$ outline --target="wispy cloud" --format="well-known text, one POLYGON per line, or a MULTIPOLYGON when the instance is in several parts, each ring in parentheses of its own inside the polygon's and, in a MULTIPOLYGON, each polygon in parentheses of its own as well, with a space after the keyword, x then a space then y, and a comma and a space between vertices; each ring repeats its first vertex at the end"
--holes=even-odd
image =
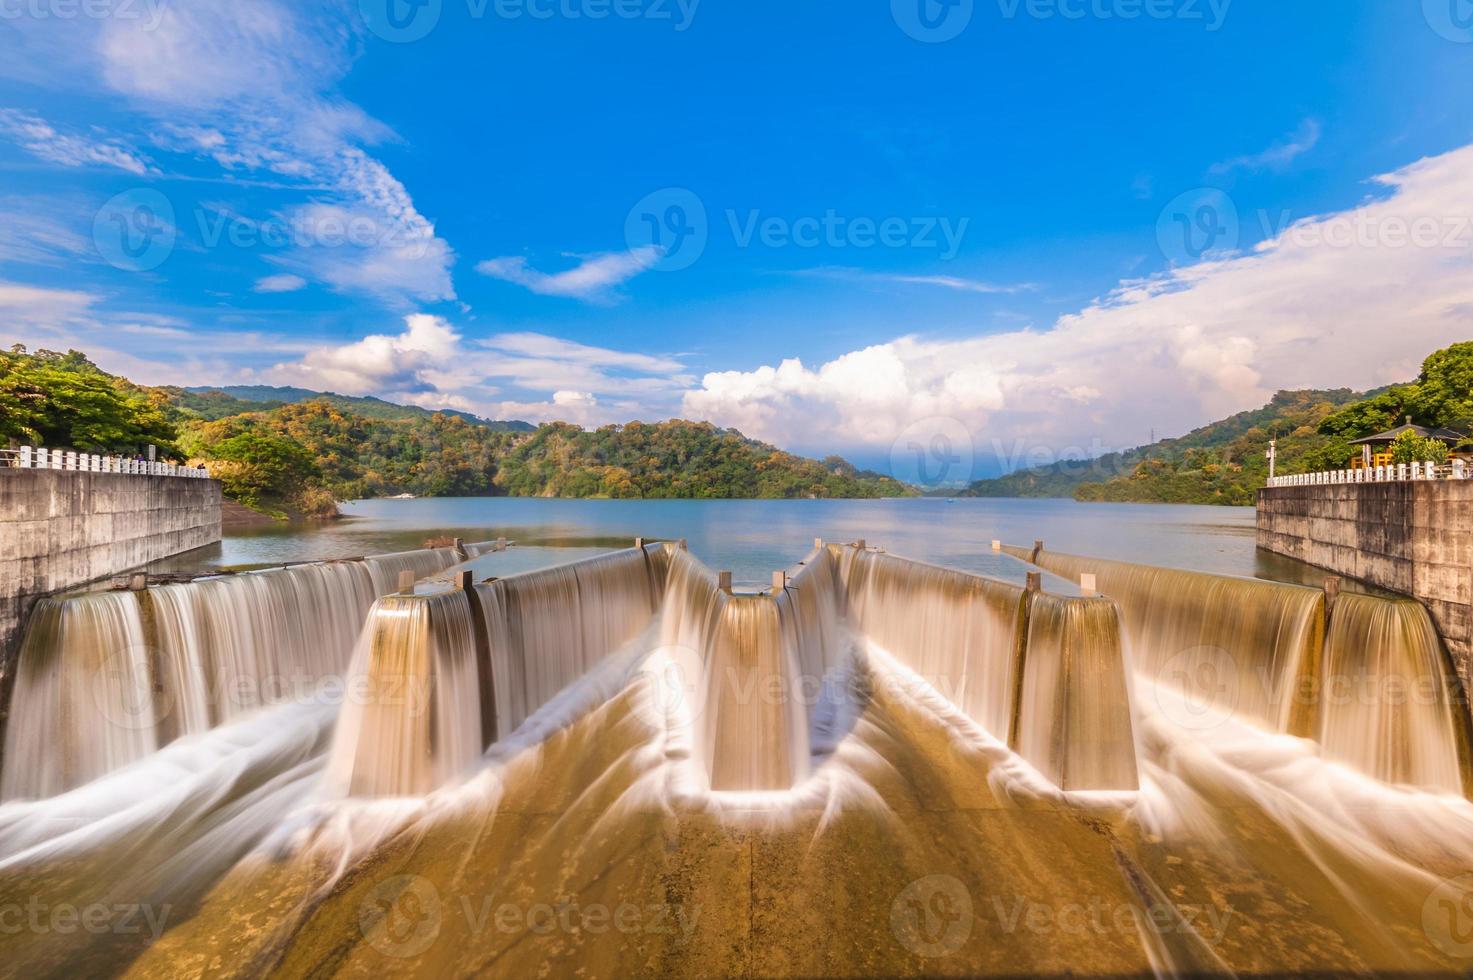
POLYGON ((1013 294, 1037 289, 1036 285, 1031 283, 996 283, 977 279, 945 275, 920 275, 877 272, 850 267, 825 266, 811 269, 799 270, 792 274, 808 277, 939 287, 956 291, 984 294, 1013 294))
POLYGON ((0 130, 29 152, 38 157, 68 167, 99 166, 114 167, 139 176, 149 173, 153 169, 140 153, 120 140, 108 138, 100 139, 61 132, 38 116, 13 109, 0 109, 0 130))
MULTIPOLYGON (((147 4, 148 17, 69 18, 63 26, 53 18, 22 18, 8 26, 22 35, 15 65, 0 66, 0 75, 11 74, 48 85, 81 85, 122 95, 143 119, 149 142, 165 151, 212 162, 232 184, 294 188, 312 196, 311 203, 285 209, 293 222, 312 217, 312 209, 329 209, 350 228, 371 228, 371 234, 331 246, 297 243, 281 258, 284 269, 342 292, 368 293, 396 307, 456 298, 451 275, 454 253, 414 203, 408 191, 367 148, 395 137, 391 129, 345 98, 339 88, 359 50, 337 4, 320 6, 269 0, 193 0, 189 3, 147 4)), ((147 160, 124 143, 63 133, 36 117, 11 111, 0 124, 34 153, 69 165, 108 164, 143 176, 154 172, 147 160)), ((188 179, 209 179, 209 174, 195 173, 188 179)))
POLYGON ((288 273, 283 273, 263 277, 254 284, 253 290, 258 293, 284 293, 297 291, 307 287, 307 281, 300 276, 288 273))
POLYGON ((1255 171, 1284 169, 1299 157, 1315 148, 1322 136, 1322 127, 1318 119, 1310 118, 1303 121, 1297 129, 1269 147, 1257 153, 1237 157, 1215 164, 1208 172, 1215 175, 1223 175, 1239 169, 1255 171))
POLYGON ((589 301, 608 301, 614 297, 613 291, 619 286, 652 267, 659 259, 662 251, 656 246, 645 246, 628 251, 604 253, 583 257, 577 267, 556 273, 545 273, 531 267, 525 257, 516 256, 488 259, 477 264, 476 270, 486 276, 519 285, 538 295, 569 297, 589 301))

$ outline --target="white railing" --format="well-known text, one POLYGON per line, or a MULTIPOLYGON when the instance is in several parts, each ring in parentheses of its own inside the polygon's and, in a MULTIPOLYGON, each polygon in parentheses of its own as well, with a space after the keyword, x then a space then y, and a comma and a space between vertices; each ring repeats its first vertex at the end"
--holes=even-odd
POLYGON ((56 450, 32 447, 22 447, 18 449, 0 449, 0 468, 46 469, 195 478, 209 478, 207 469, 133 458, 82 453, 69 450, 56 450))
POLYGON ((1473 467, 1460 458, 1445 464, 1417 463, 1391 465, 1278 476, 1268 480, 1268 487, 1314 486, 1364 483, 1378 483, 1452 479, 1473 479, 1473 467))

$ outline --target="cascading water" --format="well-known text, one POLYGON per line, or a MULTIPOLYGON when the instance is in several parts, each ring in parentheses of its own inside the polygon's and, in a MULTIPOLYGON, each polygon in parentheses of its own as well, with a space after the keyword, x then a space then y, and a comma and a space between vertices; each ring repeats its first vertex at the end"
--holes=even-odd
POLYGON ((154 687, 150 677, 150 655, 138 599, 133 593, 117 592, 82 596, 67 600, 43 600, 36 606, 20 651, 15 688, 7 730, 5 766, 0 771, 0 799, 51 796, 90 781, 115 768, 141 758, 158 749, 154 687))
POLYGON ((472 612, 465 592, 450 592, 428 597, 386 596, 376 603, 357 649, 345 688, 349 693, 340 715, 326 778, 330 793, 335 796, 421 795, 468 771, 482 752, 480 686, 472 612))
POLYGON ((1040 593, 1029 597, 1026 652, 1020 679, 1015 748, 1056 785, 1065 790, 1120 790, 1137 788, 1136 749, 1118 616, 1114 603, 1104 600, 1061 597, 1040 593))
POLYGON ((0 799, 39 798, 61 792, 145 756, 178 737, 235 720, 264 706, 307 696, 345 670, 365 616, 384 583, 396 582, 401 571, 432 575, 454 562, 451 548, 355 561, 312 564, 207 578, 134 592, 113 591, 41 600, 34 611, 19 655, 0 775, 0 799))
MULTIPOLYGON (((1268 729, 1310 736, 1313 723, 1300 694, 1318 671, 1323 636, 1324 608, 1322 592, 1291 585, 1041 552, 1037 565, 1076 582, 1083 573, 1095 574, 1099 590, 1118 602, 1135 669, 1156 680, 1187 689, 1202 709, 1243 713, 1268 729)), ((1024 558, 1031 553, 1012 550, 1024 558)))
POLYGON ((1007 740, 1012 722, 1018 625, 1024 589, 1006 583, 878 553, 842 548, 838 572, 846 587, 847 603, 855 625, 868 637, 907 665, 952 702, 1001 740, 1007 740))
POLYGON ((1327 634, 1325 662, 1318 697, 1321 710, 1317 737, 1327 757, 1340 759, 1384 781, 1455 793, 1469 787, 1463 707, 1452 702, 1444 652, 1431 619, 1423 605, 1411 599, 1391 599, 1346 593, 1335 598, 1327 634))
MULTIPOLYGON (((309 701, 272 706, 169 744, 153 756, 55 798, 0 804, 0 892, 53 909, 148 905, 157 929, 70 934, 44 928, 0 935, 6 970, 19 975, 242 976, 471 975, 1040 975, 1454 973, 1472 954, 1461 915, 1473 893, 1473 803, 1406 788, 1448 774, 1415 758, 1373 764, 1405 773, 1390 787, 1335 764, 1337 732, 1322 732, 1324 747, 1267 733, 1245 713, 1205 735, 1154 698, 1126 699, 1119 602, 1012 590, 1019 607, 991 643, 1018 651, 1002 686, 1013 690, 1016 755, 933 685, 890 683, 918 663, 967 680, 973 658, 997 656, 977 639, 991 586, 866 551, 819 549, 769 594, 724 594, 709 571, 681 551, 653 549, 475 587, 384 597, 354 654, 346 708, 309 701), (675 707, 707 743, 698 753, 646 705, 656 677, 644 666, 674 650, 694 661, 675 707), (810 694, 819 676, 852 694, 849 724, 823 720, 835 703, 810 694), (426 695, 410 713, 389 713, 378 695, 418 688, 426 695), (733 694, 765 676, 777 687, 776 705, 733 694), (1135 783, 1139 793, 1068 793, 1135 783), (971 617, 954 635, 933 619, 971 617)), ((1416 607, 1393 610, 1340 598, 1332 611, 1325 672, 1428 676, 1416 607), (1371 639, 1352 656, 1335 631, 1371 639)), ((89 613, 109 636, 174 628, 157 596, 109 592, 89 613)), ((214 685, 158 661, 147 670, 181 689, 214 685)), ((1374 706, 1362 726, 1404 723, 1374 706)))
MULTIPOLYGON (((1190 727, 1217 725, 1223 717, 1242 717, 1265 729, 1318 740, 1326 756, 1341 760, 1380 780, 1447 792, 1473 794, 1466 706, 1460 703, 1445 652, 1424 607, 1412 600, 1342 592, 1327 615, 1325 593, 1306 587, 1043 552, 1034 559, 1040 567, 1069 578, 1092 572, 1101 591, 1118 601, 1136 668, 1152 685, 1167 685, 1184 697, 1172 696, 1169 709, 1190 727)), ((1019 557, 1033 557, 1031 552, 1010 548, 1019 557)))

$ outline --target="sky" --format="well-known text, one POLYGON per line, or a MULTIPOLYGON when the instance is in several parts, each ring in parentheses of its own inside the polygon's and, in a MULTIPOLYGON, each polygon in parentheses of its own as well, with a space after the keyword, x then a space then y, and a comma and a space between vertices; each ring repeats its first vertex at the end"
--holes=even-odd
POLYGON ((906 479, 957 479, 1143 444, 1264 403, 1278 388, 1370 387, 1411 378, 1431 350, 1473 336, 1473 25, 1471 0, 782 0, 0 0, 0 341, 87 351, 101 366, 147 384, 289 384, 503 418, 595 424, 701 418, 812 456, 835 452, 906 479))

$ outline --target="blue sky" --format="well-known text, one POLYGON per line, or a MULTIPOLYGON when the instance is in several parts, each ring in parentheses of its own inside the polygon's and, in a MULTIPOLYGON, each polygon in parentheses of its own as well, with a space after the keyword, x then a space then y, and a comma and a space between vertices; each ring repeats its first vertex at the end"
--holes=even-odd
POLYGON ((974 472, 1139 444, 1260 403, 1277 387, 1373 385, 1410 376, 1433 347, 1472 336, 1473 185, 1473 5, 1464 0, 1290 3, 1243 0, 908 0, 795 4, 709 0, 355 0, 319 5, 211 0, 0 0, 0 308, 15 342, 81 348, 143 382, 296 384, 505 416, 597 423, 678 416, 706 418, 807 453, 837 451, 904 476, 913 447, 945 443, 974 472))

